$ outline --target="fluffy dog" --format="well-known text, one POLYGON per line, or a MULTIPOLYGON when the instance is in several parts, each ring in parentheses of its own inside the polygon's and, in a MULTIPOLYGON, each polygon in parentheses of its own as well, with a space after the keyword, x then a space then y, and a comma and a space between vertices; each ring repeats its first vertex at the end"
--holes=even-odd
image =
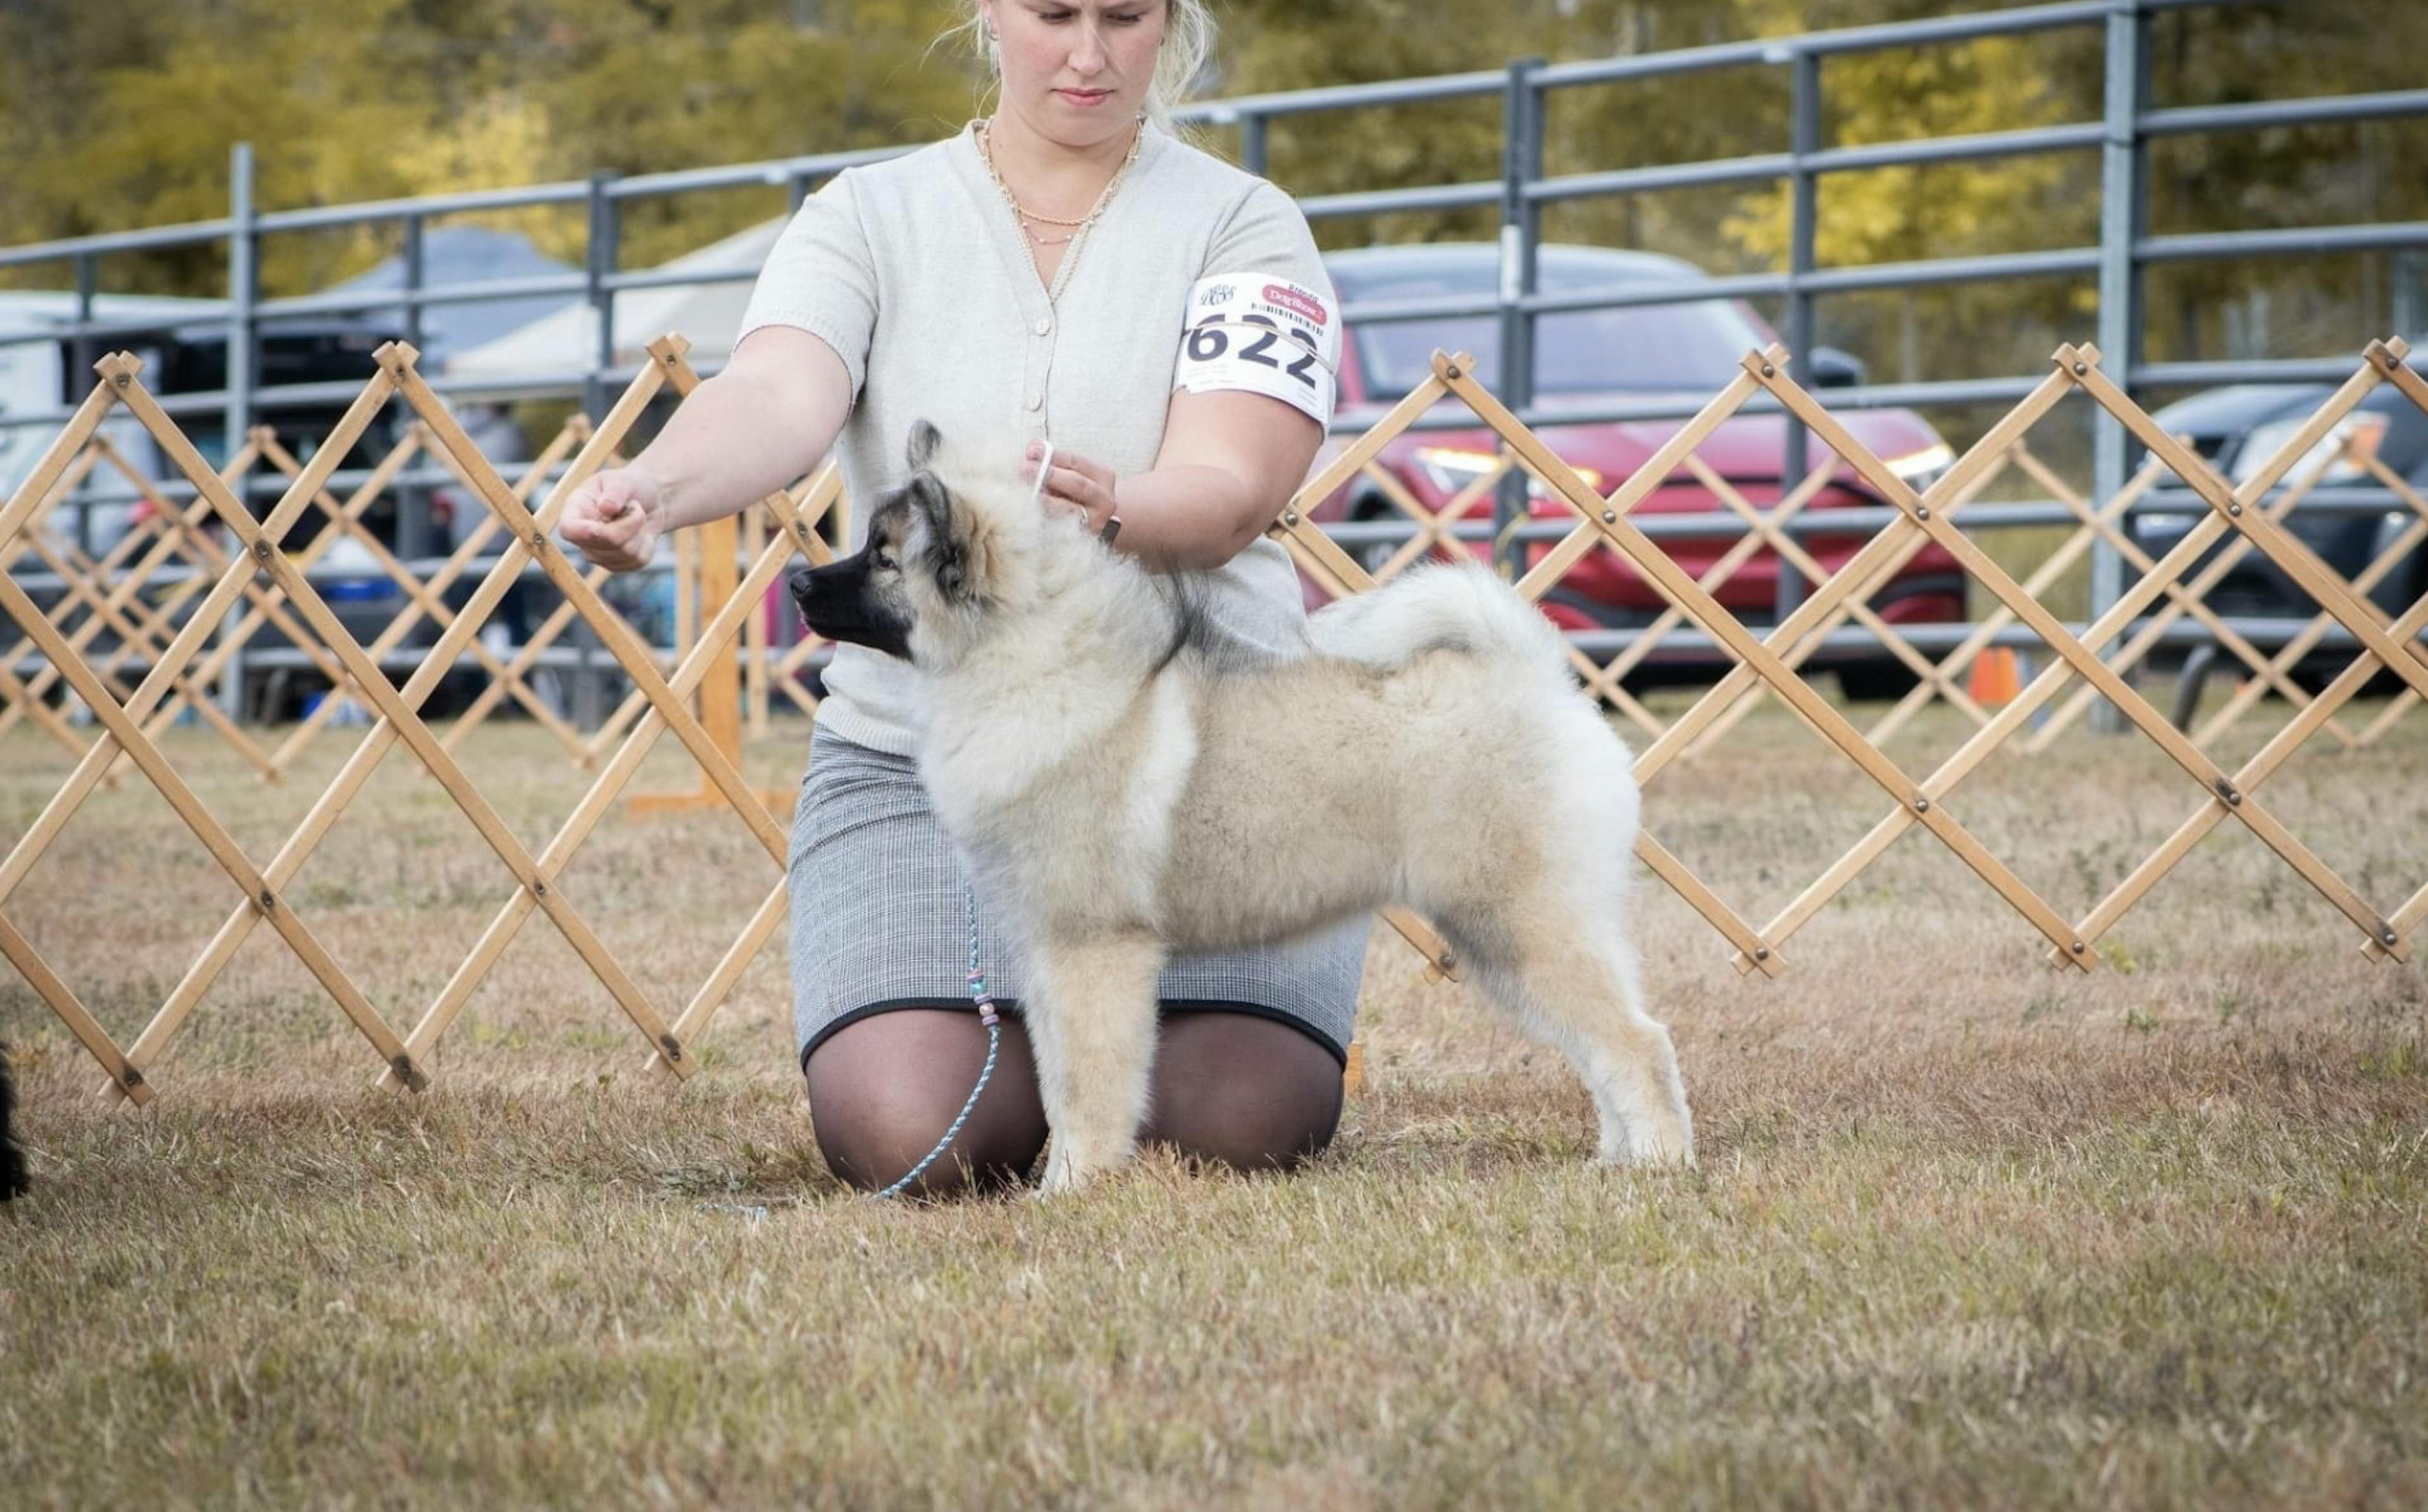
POLYGON ((1691 1127, 1668 1032, 1648 1015, 1627 929, 1627 881, 1639 811, 1628 750, 1571 678, 1558 632, 1530 605, 1480 567, 1435 566, 1312 615, 1304 659, 1248 661, 1216 644, 1181 577, 1154 575, 1102 544, 1071 513, 1041 510, 1018 477, 947 459, 935 428, 921 424, 910 439, 910 481, 881 500, 858 555, 793 576, 790 587, 814 630, 912 660, 928 684, 919 770, 941 822, 1029 956, 1025 1012, 1053 1138, 1043 1188, 1067 1191, 1127 1159, 1145 1114, 1157 1032, 1156 978, 1168 954, 1235 949, 1287 938, 1394 902, 1433 919, 1479 984, 1534 1037, 1565 1052, 1583 1077, 1600 1114, 1600 1156, 1607 1162, 1690 1162, 1691 1127))
POLYGON ((0 1202, 6 1202, 25 1194, 29 1186, 24 1157, 13 1137, 14 1089, 6 1047, 0 1045, 0 1202))

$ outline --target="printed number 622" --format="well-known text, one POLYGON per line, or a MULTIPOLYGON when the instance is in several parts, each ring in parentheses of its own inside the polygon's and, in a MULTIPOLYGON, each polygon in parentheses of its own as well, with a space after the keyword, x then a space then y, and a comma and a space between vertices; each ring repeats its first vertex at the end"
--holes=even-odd
MULTIPOLYGON (((1284 371, 1312 389, 1318 385, 1313 372, 1317 360, 1315 353, 1302 350, 1301 357, 1286 365, 1270 351, 1281 342, 1281 332, 1268 320, 1255 316, 1242 317, 1242 322, 1267 327, 1236 353, 1239 359, 1284 371)), ((1230 335, 1219 325, 1207 324, 1191 329, 1187 339, 1187 355, 1194 362, 1214 362, 1230 350, 1230 335)))

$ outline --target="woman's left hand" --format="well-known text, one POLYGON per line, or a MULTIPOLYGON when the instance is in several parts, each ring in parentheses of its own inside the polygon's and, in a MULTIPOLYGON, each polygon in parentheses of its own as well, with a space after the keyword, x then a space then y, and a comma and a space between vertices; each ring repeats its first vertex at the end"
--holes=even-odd
MULTIPOLYGON (((1116 512, 1116 475, 1111 469, 1090 459, 1057 450, 1042 491, 1043 500, 1049 505, 1079 511, 1091 531, 1100 531, 1116 512)), ((1032 442, 1025 457, 1022 475, 1025 480, 1035 482, 1037 467, 1043 457, 1043 445, 1032 442)))

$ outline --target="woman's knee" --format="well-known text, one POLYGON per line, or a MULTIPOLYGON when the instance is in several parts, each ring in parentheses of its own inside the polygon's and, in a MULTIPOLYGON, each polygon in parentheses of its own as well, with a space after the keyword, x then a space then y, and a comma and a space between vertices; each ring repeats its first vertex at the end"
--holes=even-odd
POLYGON ((1340 1065, 1329 1051, 1294 1027, 1248 1014, 1200 1011, 1173 1015, 1162 1030, 1147 1137, 1171 1145, 1187 1154, 1220 1162, 1244 1171, 1289 1169, 1322 1152, 1336 1130, 1343 1102, 1340 1065))
MULTIPOLYGON (((865 1190, 879 1190, 899 1179, 934 1147, 967 1100, 984 1062, 987 1035, 974 1015, 960 1011, 906 1009, 863 1017, 830 1035, 810 1055, 806 1070, 813 1132, 830 1170, 841 1179, 865 1190)), ((931 1195, 1020 1180, 1043 1146, 1045 1126, 1025 1036, 1015 1024, 1007 1023, 995 1072, 951 1147, 923 1174, 916 1190, 931 1195)))

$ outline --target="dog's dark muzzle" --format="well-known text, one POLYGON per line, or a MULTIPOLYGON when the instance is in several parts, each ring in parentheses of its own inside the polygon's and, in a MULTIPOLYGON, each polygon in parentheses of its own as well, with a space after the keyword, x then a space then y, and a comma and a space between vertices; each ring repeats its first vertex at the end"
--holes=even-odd
POLYGON ((878 599, 872 590, 869 557, 866 550, 821 567, 797 569, 787 577, 787 587, 807 626, 814 632, 831 641, 861 645, 909 659, 909 620, 878 599))

